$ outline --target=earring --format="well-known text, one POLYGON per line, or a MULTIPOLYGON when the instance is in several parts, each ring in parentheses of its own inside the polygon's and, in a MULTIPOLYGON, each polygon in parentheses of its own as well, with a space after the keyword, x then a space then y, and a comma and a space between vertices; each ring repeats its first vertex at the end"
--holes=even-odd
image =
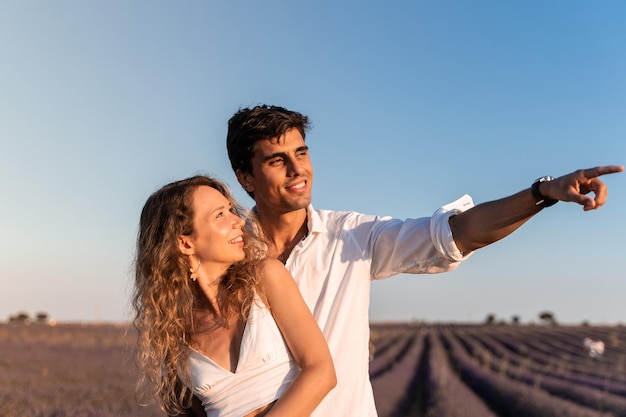
POLYGON ((198 258, 198 262, 194 272, 194 269, 190 267, 189 269, 190 275, 191 280, 195 282, 197 280, 198 276, 198 272, 200 267, 200 262, 198 258))

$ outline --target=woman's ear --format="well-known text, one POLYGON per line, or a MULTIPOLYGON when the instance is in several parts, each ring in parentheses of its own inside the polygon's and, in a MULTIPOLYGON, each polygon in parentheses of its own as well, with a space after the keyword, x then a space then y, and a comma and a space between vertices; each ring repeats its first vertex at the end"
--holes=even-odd
POLYGON ((248 192, 254 192, 254 188, 252 179, 250 173, 245 172, 240 169, 239 168, 236 172, 236 176, 238 181, 243 188, 248 192))
POLYGON ((189 236, 184 235, 180 235, 178 238, 178 243, 179 251, 184 255, 195 255, 193 243, 190 238, 189 236))

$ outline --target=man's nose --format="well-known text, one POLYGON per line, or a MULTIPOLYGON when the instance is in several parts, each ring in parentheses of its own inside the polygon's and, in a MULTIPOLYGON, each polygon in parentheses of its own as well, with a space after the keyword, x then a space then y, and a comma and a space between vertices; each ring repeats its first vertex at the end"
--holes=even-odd
POLYGON ((302 162, 295 159, 290 159, 288 162, 288 174, 291 175, 299 175, 303 172, 303 168, 304 166, 302 162))

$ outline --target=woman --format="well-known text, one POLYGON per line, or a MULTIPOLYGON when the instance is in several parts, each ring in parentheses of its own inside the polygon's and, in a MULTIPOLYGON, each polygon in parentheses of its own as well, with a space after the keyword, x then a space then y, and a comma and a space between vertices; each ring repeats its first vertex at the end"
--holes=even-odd
POLYGON ((167 413, 175 415, 190 406, 192 394, 200 398, 208 417, 240 416, 308 416, 336 383, 335 372, 327 345, 318 326, 304 302, 292 277, 281 263, 265 257, 265 246, 254 232, 252 225, 241 218, 243 211, 223 184, 206 176, 197 176, 164 186, 149 197, 142 211, 138 238, 134 295, 135 325, 139 331, 139 360, 143 382, 155 384, 155 393, 167 413))

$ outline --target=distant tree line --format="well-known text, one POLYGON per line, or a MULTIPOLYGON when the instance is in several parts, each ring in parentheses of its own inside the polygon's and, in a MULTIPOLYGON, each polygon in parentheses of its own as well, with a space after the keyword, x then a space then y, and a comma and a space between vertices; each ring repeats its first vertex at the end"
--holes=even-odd
POLYGON ((40 312, 36 313, 32 319, 29 314, 24 312, 20 312, 16 314, 9 316, 9 323, 18 324, 29 324, 33 323, 44 324, 49 324, 50 320, 48 313, 44 312, 40 312))
MULTIPOLYGON (((558 325, 555 315, 549 311, 543 311, 539 313, 538 317, 541 323, 554 326, 558 325)), ((501 324, 507 324, 506 320, 503 319, 497 320, 496 315, 492 313, 486 315, 485 324, 490 325, 501 324)), ((511 324, 516 325, 520 325, 520 316, 514 314, 511 319, 511 324)))

